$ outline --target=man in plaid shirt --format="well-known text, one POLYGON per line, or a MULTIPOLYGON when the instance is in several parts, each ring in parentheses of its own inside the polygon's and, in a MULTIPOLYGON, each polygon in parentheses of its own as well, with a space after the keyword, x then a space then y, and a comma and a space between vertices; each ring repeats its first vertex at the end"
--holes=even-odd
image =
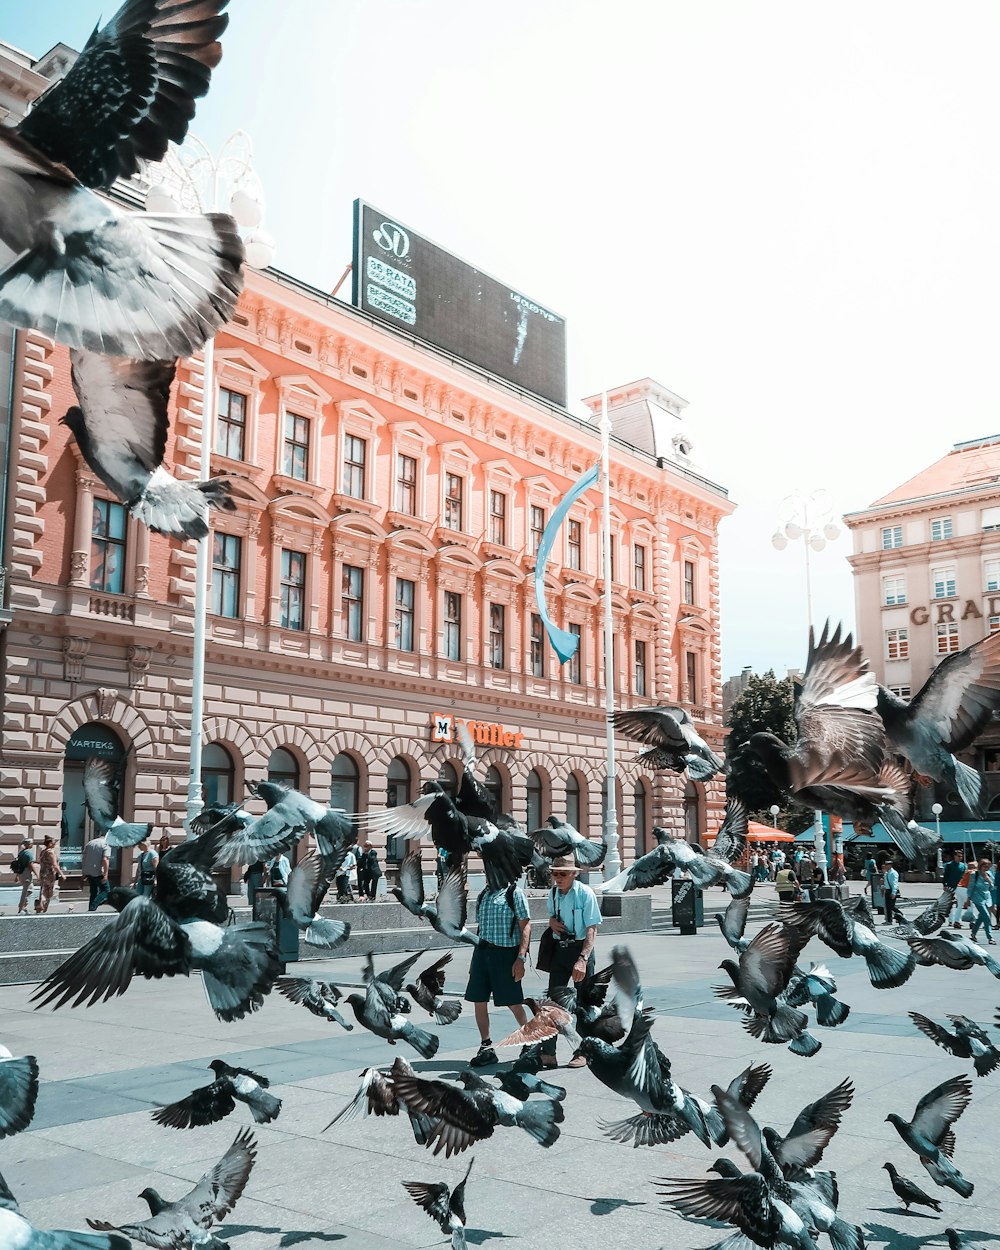
POLYGON ((519 887, 512 885, 500 890, 484 889, 479 896, 476 907, 479 941, 473 952, 465 998, 472 1003, 481 1038, 481 1047, 470 1063, 474 1068, 499 1062, 491 1042, 488 1005, 491 995, 495 1005, 509 1007, 519 1026, 527 1024, 521 985, 525 970, 525 960, 530 944, 530 915, 526 896, 519 887))

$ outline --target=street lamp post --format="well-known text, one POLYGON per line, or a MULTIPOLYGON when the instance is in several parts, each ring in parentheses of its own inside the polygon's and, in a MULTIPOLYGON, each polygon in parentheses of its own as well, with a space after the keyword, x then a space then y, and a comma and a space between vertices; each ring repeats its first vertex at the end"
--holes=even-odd
MULTIPOLYGON (((262 228, 264 201, 259 180, 254 170, 252 145, 247 133, 238 129, 225 140, 216 157, 196 135, 189 133, 183 145, 171 148, 164 160, 154 169, 160 178, 148 191, 144 207, 151 212, 215 212, 228 210, 244 230, 245 260, 251 268, 264 269, 273 261, 274 243, 262 228), (223 200, 228 191, 228 206, 223 200)), ((201 775, 208 588, 210 572, 210 533, 198 541, 196 558, 189 771, 185 823, 189 838, 192 834, 191 824, 203 807, 201 775)), ((215 408, 214 365, 214 337, 203 347, 202 410, 199 468, 200 481, 210 478, 215 408)))
POLYGON ((938 870, 942 870, 943 864, 940 824, 940 818, 943 808, 940 803, 936 802, 930 807, 935 820, 937 843, 937 849, 936 853, 938 870))

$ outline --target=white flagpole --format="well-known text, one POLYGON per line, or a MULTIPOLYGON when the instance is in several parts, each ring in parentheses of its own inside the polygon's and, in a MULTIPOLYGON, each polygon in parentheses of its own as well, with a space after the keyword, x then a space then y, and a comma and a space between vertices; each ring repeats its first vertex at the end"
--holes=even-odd
POLYGON ((613 717, 615 709, 614 680, 614 650, 613 637, 610 502, 610 421, 607 409, 607 391, 602 394, 601 416, 599 425, 602 441, 604 591, 604 631, 607 738, 607 791, 604 839, 608 849, 604 861, 604 879, 609 880, 621 871, 617 830, 615 749, 613 717))

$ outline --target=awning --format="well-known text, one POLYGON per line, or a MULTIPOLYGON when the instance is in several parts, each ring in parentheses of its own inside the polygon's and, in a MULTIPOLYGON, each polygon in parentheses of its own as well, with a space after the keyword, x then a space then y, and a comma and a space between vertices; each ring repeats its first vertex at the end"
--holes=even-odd
MULTIPOLYGON (((990 820, 975 823, 957 821, 941 822, 940 827, 943 844, 973 847, 981 847, 987 843, 1000 844, 1000 822, 990 820)), ((852 823, 844 821, 842 834, 845 845, 861 847, 880 845, 894 845, 888 833, 880 823, 873 825, 871 837, 856 835, 852 823)), ((815 833, 811 827, 796 837, 797 842, 813 845, 815 833)), ((936 828, 933 819, 919 822, 932 831, 936 828)))
MULTIPOLYGON (((795 836, 782 830, 758 822, 750 821, 748 825, 747 842, 795 842, 795 836)), ((704 834, 703 842, 712 843, 718 835, 715 831, 704 834)))

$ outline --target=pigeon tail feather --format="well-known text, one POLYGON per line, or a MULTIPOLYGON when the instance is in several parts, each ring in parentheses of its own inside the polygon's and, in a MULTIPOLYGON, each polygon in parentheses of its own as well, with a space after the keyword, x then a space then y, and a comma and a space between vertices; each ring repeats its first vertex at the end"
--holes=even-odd
POLYGON ((976 1056, 974 1061, 974 1065, 978 1076, 982 1077, 992 1072, 1000 1063, 1000 1050, 991 1049, 988 1053, 976 1056))
POLYGON ((524 1103, 514 1116, 514 1122, 523 1129, 537 1142, 544 1147, 551 1146, 560 1136, 559 1122, 565 1117, 561 1103, 547 1099, 524 1103))
MULTIPOLYGON (((876 989, 897 988, 909 980, 915 966, 915 960, 911 950, 901 951, 880 943, 863 952, 871 984, 876 989)), ((996 975, 1000 975, 999 969, 996 975)))
POLYGON ((865 1250, 866 1243, 861 1228, 837 1217, 827 1230, 833 1250, 865 1250))
POLYGON ((435 1007, 434 1012, 435 1021, 440 1025, 446 1025, 452 1023, 458 1019, 462 1012, 462 1004, 460 1000, 447 1000, 441 1002, 435 1007))
POLYGON ((208 510, 211 505, 227 511, 236 511, 236 505, 231 496, 231 487, 228 481, 219 478, 201 482, 189 482, 177 480, 160 465, 152 476, 141 496, 129 505, 131 514, 153 531, 168 536, 198 540, 206 536, 209 530, 208 510))
POLYGON ((258 1123, 269 1123, 277 1117, 281 1109, 282 1103, 280 1099, 265 1091, 262 1091, 248 1104, 254 1119, 258 1123))
POLYGON ((834 1028, 846 1021, 850 1013, 850 1006, 831 995, 822 995, 817 999, 815 1004, 817 1023, 820 1027, 834 1028))
POLYGON ((984 956, 984 965, 987 969, 995 978, 1000 979, 1000 966, 994 958, 988 954, 984 956))
POLYGON ((315 917, 302 934, 302 940, 307 944, 328 949, 332 949, 346 941, 350 937, 351 927, 349 923, 320 917, 315 917))
POLYGON ((440 1037, 405 1021, 400 1033, 400 1036, 414 1047, 423 1059, 431 1059, 436 1054, 440 1044, 440 1037))
POLYGON ((812 1057, 821 1049, 822 1043, 807 1031, 803 1031, 800 1035, 789 1042, 787 1049, 792 1053, 804 1057, 812 1057))
POLYGON ((808 1020, 806 1014, 779 1002, 774 1013, 769 1017, 753 1015, 747 1020, 744 1026, 749 1033, 768 1044, 782 1044, 790 1042, 805 1030, 808 1020))
POLYGON ((754 881, 750 874, 734 868, 725 874, 725 882, 731 896, 736 899, 743 899, 752 892, 754 881))
POLYGON ((986 812, 983 788, 983 776, 972 767, 955 758, 954 763, 954 786, 972 818, 978 820, 985 820, 986 812))

